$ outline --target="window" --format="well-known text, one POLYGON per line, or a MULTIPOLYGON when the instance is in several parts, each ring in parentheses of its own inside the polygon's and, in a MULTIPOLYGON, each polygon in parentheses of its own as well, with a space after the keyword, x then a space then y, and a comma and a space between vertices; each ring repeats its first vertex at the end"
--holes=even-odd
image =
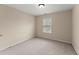
POLYGON ((46 15, 44 16, 43 17, 43 32, 46 33, 52 33, 52 17, 50 15, 46 15))

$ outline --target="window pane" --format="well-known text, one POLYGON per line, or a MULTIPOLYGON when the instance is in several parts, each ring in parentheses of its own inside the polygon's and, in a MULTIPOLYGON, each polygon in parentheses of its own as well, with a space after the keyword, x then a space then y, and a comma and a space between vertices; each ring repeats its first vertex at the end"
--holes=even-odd
POLYGON ((51 33, 52 31, 52 19, 50 15, 45 15, 43 18, 43 32, 46 33, 51 33))

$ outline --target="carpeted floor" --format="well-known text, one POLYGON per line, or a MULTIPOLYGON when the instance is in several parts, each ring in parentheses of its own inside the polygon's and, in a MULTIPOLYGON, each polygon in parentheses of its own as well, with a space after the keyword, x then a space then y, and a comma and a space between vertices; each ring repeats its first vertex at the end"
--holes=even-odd
POLYGON ((72 46, 72 45, 60 42, 47 39, 38 38, 34 38, 30 40, 29 40, 17 45, 6 49, 2 51, 0 51, 0 55, 76 55, 76 54, 72 46))

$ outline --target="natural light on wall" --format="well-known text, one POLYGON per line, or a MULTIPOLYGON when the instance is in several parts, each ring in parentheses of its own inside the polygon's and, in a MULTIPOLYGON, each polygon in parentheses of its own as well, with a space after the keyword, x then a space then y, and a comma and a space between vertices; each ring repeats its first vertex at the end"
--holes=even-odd
POLYGON ((52 33, 52 17, 49 15, 44 15, 43 18, 43 22, 42 20, 43 24, 43 32, 46 33, 52 33))

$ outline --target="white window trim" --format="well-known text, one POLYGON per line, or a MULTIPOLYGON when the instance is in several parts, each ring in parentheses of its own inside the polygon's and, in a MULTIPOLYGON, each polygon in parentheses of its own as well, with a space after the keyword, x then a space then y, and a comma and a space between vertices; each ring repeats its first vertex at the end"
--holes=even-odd
POLYGON ((44 33, 52 33, 52 18, 51 15, 45 15, 43 16, 43 21, 42 21, 43 22, 42 25, 43 25, 43 31, 44 33), (46 27, 46 26, 49 26, 49 28, 46 27), (49 32, 48 29, 49 29, 49 32), (46 20, 48 20, 46 21, 46 20), (45 27, 46 27, 46 28, 45 27))

